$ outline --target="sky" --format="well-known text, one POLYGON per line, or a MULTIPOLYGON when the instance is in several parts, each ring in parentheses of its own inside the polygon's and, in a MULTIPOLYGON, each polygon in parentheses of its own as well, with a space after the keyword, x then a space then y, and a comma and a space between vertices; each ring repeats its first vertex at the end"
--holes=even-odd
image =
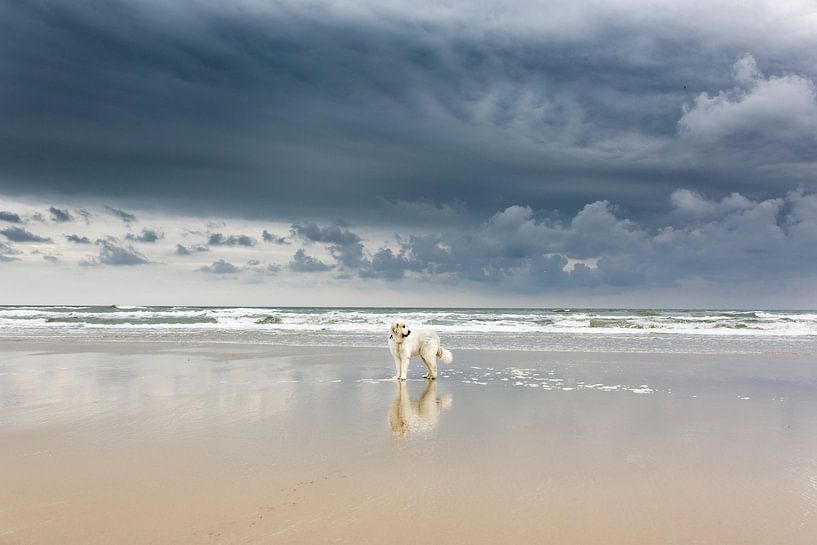
POLYGON ((817 308, 817 3, 802 1, 585 1, 376 1, 55 0, 3 2, 0 14, 0 304, 160 304, 374 306, 551 306, 817 308))

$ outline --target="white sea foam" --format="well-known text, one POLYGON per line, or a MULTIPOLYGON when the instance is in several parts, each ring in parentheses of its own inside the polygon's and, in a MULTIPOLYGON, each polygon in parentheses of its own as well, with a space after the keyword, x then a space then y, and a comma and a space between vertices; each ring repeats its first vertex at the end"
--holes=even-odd
POLYGON ((817 312, 633 310, 453 309, 414 310, 410 309, 213 307, 124 307, 34 306, 0 307, 0 336, 51 335, 104 335, 105 330, 123 334, 155 335, 167 331, 176 335, 185 331, 215 339, 237 335, 260 342, 367 345, 380 346, 391 319, 399 315, 410 323, 436 329, 450 348, 472 346, 478 348, 619 350, 684 351, 696 349, 719 352, 766 351, 798 351, 810 353, 817 348, 817 312))

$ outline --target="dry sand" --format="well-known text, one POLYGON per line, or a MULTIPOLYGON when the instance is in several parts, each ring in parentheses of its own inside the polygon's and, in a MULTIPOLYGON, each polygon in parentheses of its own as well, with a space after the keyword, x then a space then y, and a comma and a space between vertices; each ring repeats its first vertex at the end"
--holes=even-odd
POLYGON ((457 351, 455 362, 434 385, 419 379, 422 365, 412 362, 411 381, 401 386, 385 379, 393 373, 387 350, 136 343, 25 342, 0 342, 0 543, 19 545, 258 543, 485 544, 817 544, 817 364, 795 355, 717 356, 457 351))

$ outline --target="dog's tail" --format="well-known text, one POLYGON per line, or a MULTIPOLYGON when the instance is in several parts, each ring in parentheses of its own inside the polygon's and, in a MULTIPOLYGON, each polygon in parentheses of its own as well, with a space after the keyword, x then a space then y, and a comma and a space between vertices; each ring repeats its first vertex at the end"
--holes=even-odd
POLYGON ((441 359, 442 363, 448 364, 452 363, 453 359, 452 353, 448 350, 440 346, 437 351, 436 356, 441 359))

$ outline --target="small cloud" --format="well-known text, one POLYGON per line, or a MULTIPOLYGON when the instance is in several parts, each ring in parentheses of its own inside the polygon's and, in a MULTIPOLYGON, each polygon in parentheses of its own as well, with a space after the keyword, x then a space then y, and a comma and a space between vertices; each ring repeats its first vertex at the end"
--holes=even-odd
POLYGON ((21 227, 7 227, 7 228, 0 230, 0 234, 2 234, 9 240, 15 242, 51 243, 52 239, 46 237, 42 237, 34 234, 21 227))
POLYGON ((46 261, 50 263, 57 263, 61 261, 58 257, 51 255, 43 255, 42 258, 46 261))
POLYGON ((256 240, 246 235, 234 235, 226 236, 220 233, 213 233, 208 239, 207 243, 212 246, 243 246, 250 247, 256 245, 256 240))
POLYGON ((313 257, 306 255, 303 248, 300 248, 294 255, 288 266, 290 270, 297 272, 320 272, 330 270, 330 266, 313 257))
POLYGON ((12 256, 20 253, 19 251, 14 249, 8 244, 0 241, 0 262, 5 262, 17 260, 18 258, 12 256))
POLYGON ((209 247, 203 244, 185 246, 177 243, 174 253, 180 256, 188 256, 194 253, 205 252, 210 251, 209 247))
POLYGON ((153 243, 160 239, 164 237, 164 233, 158 232, 154 230, 148 229, 142 229, 142 233, 139 235, 135 235, 132 233, 128 233, 125 238, 132 241, 144 243, 153 243))
POLYGON ((74 220, 73 216, 69 212, 67 209, 63 210, 52 206, 49 209, 52 220, 58 223, 70 222, 74 220))
POLYGON ((80 236, 75 234, 71 234, 64 237, 69 241, 78 244, 92 244, 89 238, 84 236, 80 236))
POLYGON ((46 221, 44 217, 41 213, 37 212, 37 213, 32 214, 31 218, 33 221, 37 221, 43 223, 46 221))
POLYGON ((12 212, 4 211, 0 211, 0 221, 4 221, 10 223, 21 223, 22 221, 21 217, 17 214, 12 212))
POLYGON ((245 266, 240 267, 222 259, 220 259, 209 265, 200 267, 197 271, 216 275, 222 275, 239 274, 245 272, 250 272, 261 275, 268 274, 274 274, 279 272, 281 268, 279 265, 271 264, 265 264, 255 258, 248 261, 245 266))
POLYGON ((95 242, 100 248, 99 256, 85 261, 80 262, 80 265, 87 266, 92 266, 101 264, 115 266, 130 266, 150 263, 147 257, 132 247, 123 247, 110 240, 100 239, 95 242))
POLYGON ((352 269, 360 267, 364 264, 364 249, 363 242, 360 236, 348 229, 345 225, 337 223, 326 227, 321 227, 313 223, 293 224, 291 230, 292 237, 298 237, 307 242, 314 242, 326 244, 331 255, 343 268, 352 269))
POLYGON ((203 266, 196 270, 204 273, 221 275, 228 274, 237 274, 242 270, 233 264, 222 259, 215 261, 210 266, 203 266))
POLYGON ((286 237, 281 237, 277 235, 271 233, 264 229, 262 233, 262 238, 264 242, 268 242, 278 244, 286 244, 286 245, 290 244, 286 237))
POLYGON ((136 216, 123 210, 114 208, 109 206, 105 206, 105 210, 112 215, 119 218, 124 222, 129 223, 133 222, 137 220, 136 216))
POLYGON ((244 270, 258 274, 276 274, 281 271, 281 266, 276 264, 265 264, 260 261, 256 259, 249 260, 244 268, 244 270))

